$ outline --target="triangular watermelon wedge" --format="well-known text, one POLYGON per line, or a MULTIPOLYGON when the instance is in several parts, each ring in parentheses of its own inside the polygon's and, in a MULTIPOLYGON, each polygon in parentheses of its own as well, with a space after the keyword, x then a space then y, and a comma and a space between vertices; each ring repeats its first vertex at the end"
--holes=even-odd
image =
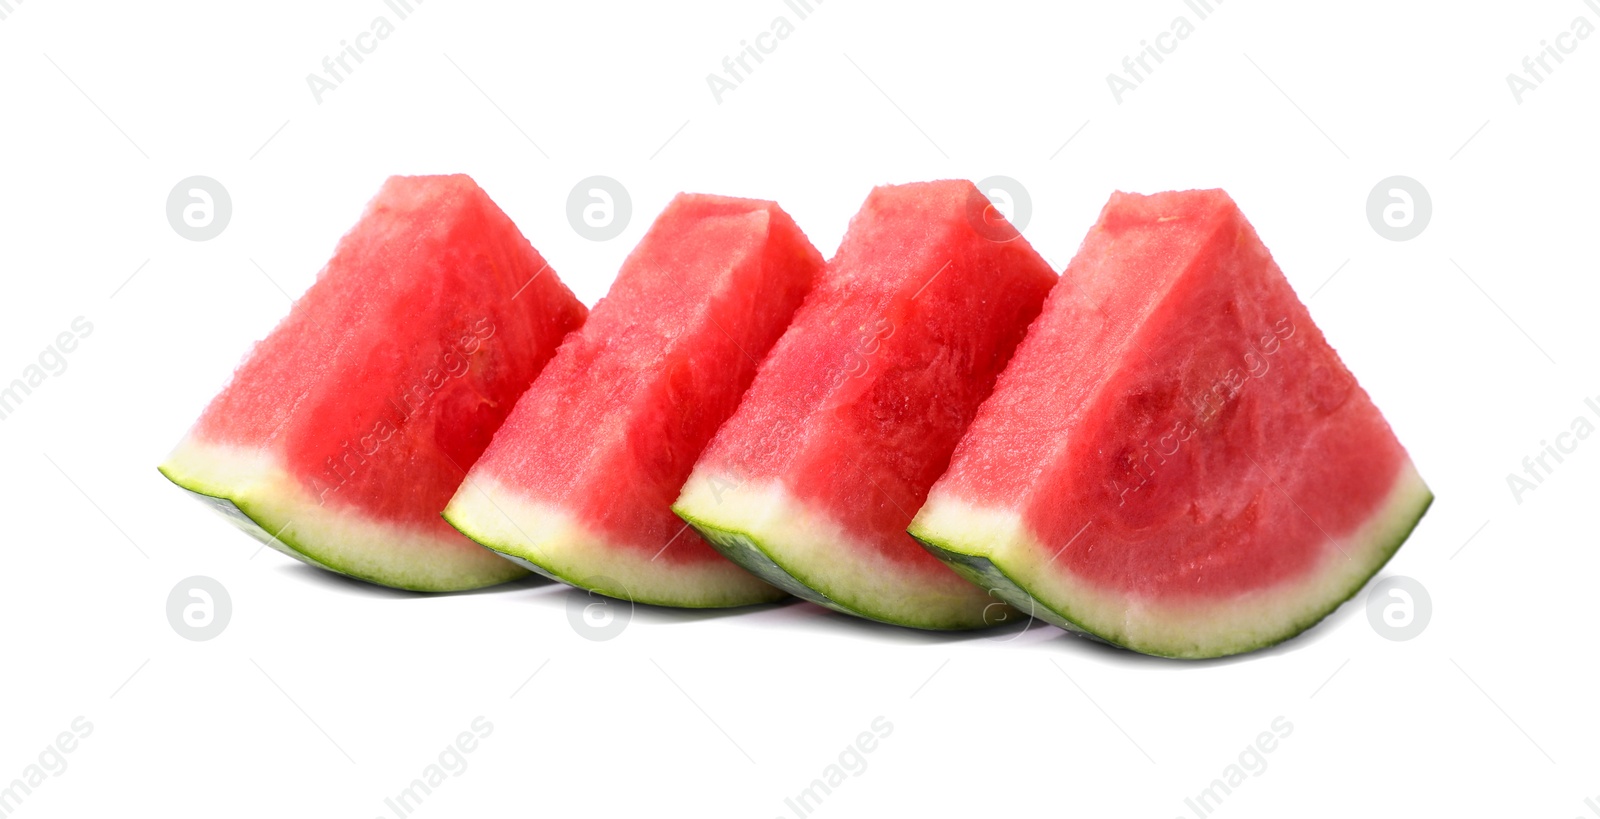
POLYGON ((1258 649, 1299 634, 1353 595, 1395 553, 1433 498, 1382 415, 1333 351, 1238 208, 1221 190, 1112 196, 909 529, 934 555, 1021 609, 1072 630, 1145 653, 1176 657, 1213 657, 1258 649))
POLYGON ((473 539, 536 571, 586 589, 635 602, 694 608, 725 607, 772 601, 786 595, 719 555, 669 508, 706 443, 736 407, 768 350, 784 331, 821 269, 823 260, 791 218, 773 202, 682 193, 668 205, 624 263, 618 276, 581 331, 572 334, 518 405, 444 513, 448 520, 473 539))
POLYGON ((933 629, 963 629, 997 625, 1017 616, 1009 607, 926 554, 904 531, 1057 278, 1047 264, 969 181, 946 180, 875 188, 851 222, 846 237, 813 293, 767 358, 738 409, 706 448, 673 508, 724 554, 775 585, 835 610, 894 624, 933 629))
POLYGON ((331 261, 278 327, 256 347, 159 470, 175 483, 196 494, 252 536, 307 563, 387 586, 424 591, 461 590, 491 585, 525 574, 525 570, 468 540, 438 517, 513 405, 568 333, 581 325, 587 312, 506 216, 469 177, 395 177, 388 180, 355 227, 341 240, 331 261))

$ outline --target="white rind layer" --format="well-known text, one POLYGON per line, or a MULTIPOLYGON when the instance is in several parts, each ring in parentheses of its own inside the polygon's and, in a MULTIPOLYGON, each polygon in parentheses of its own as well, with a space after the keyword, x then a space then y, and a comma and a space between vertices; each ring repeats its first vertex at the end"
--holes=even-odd
POLYGON ((731 562, 719 558, 691 563, 674 562, 669 554, 679 537, 657 544, 620 544, 586 526, 559 507, 534 501, 486 476, 471 476, 444 511, 444 518, 472 540, 550 578, 613 597, 646 604, 693 608, 734 607, 784 599, 787 595, 731 562))
POLYGON ((933 629, 968 629, 1011 622, 1015 615, 1009 607, 952 571, 933 564, 924 569, 909 569, 880 555, 873 546, 860 542, 838 523, 795 499, 779 482, 741 482, 696 469, 673 508, 723 554, 769 582, 797 595, 839 611, 894 624, 933 629))
MULTIPOLYGON (((1190 658, 1225 656, 1264 647, 1294 636, 1317 622, 1352 596, 1389 560, 1424 514, 1433 497, 1410 461, 1405 461, 1380 509, 1352 533, 1332 540, 1318 564, 1296 581, 1232 598, 1165 603, 1142 599, 1095 585, 1052 560, 1059 549, 1047 549, 1028 530, 1018 513, 1004 508, 981 508, 945 495, 934 495, 917 515, 909 531, 933 552, 973 581, 992 587, 1012 605, 1068 629, 1148 654, 1190 658)), ((1093 537, 1093 521, 1083 536, 1093 537)))
POLYGON ((312 565, 385 586, 418 591, 460 591, 498 584, 525 575, 525 570, 453 532, 442 538, 436 533, 375 518, 345 505, 324 505, 287 472, 279 460, 257 450, 200 441, 188 435, 158 469, 174 483, 198 495, 245 532, 273 548, 312 565))

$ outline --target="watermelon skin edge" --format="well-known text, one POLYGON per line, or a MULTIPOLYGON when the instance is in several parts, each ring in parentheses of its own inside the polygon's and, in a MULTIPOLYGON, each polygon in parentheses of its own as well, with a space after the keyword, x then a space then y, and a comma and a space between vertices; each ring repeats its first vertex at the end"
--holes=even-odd
POLYGON ((621 548, 554 507, 529 501, 489 478, 469 478, 443 513, 444 520, 465 536, 510 562, 554 580, 628 602, 690 609, 727 608, 775 602, 789 596, 736 565, 719 560, 700 565, 698 574, 689 572, 661 573, 652 565, 672 543, 668 543, 653 557, 621 548), (604 565, 603 575, 591 576, 578 566, 604 565))
POLYGON ((1030 584, 1005 566, 1008 561, 967 544, 965 548, 931 531, 921 514, 908 531, 928 551, 970 581, 985 588, 1019 610, 1083 637, 1149 655, 1177 659, 1209 659, 1251 652, 1271 647, 1302 634, 1356 596, 1399 550, 1431 507, 1434 497, 1408 460, 1403 465, 1388 504, 1357 531, 1370 530, 1370 538, 1344 538, 1347 547, 1366 541, 1371 555, 1349 584, 1345 584, 1321 604, 1275 628, 1255 634, 1177 635, 1175 639, 1135 639, 1106 628, 1094 629, 1078 607, 1060 599, 1049 603, 1027 589, 1030 584))
MULTIPOLYGON (((886 567, 872 563, 842 565, 828 561, 822 554, 804 560, 794 553, 783 563, 773 556, 784 551, 772 548, 765 541, 796 537, 797 531, 818 530, 826 533, 816 538, 825 541, 848 537, 776 488, 739 484, 725 478, 710 479, 692 477, 672 511, 694 528, 716 550, 753 575, 785 592, 836 611, 892 625, 942 631, 971 630, 1014 622, 1015 612, 998 598, 997 589, 986 596, 958 574, 951 575, 945 588, 920 600, 906 600, 904 589, 895 587, 895 579, 886 567), (875 576, 893 590, 888 594, 848 601, 829 593, 843 576, 875 576), (717 517, 741 521, 734 525, 710 523, 702 510, 723 512, 717 517), (899 600, 901 605, 893 610, 876 604, 899 600), (716 492, 705 487, 714 485, 737 487, 716 492)), ((869 554, 861 548, 850 554, 869 554)))
POLYGON ((766 582, 790 594, 839 612, 893 625, 907 626, 931 630, 966 630, 1000 623, 970 622, 924 621, 920 622, 886 618, 849 607, 830 598, 801 580, 777 563, 760 543, 747 533, 717 528, 708 524, 690 521, 692 525, 708 543, 737 564, 766 582))
POLYGON ((297 545, 292 545, 268 532, 253 518, 242 510, 238 504, 231 498, 208 494, 184 484, 172 474, 168 474, 165 467, 157 467, 162 474, 194 498, 254 539, 284 554, 321 569, 337 571, 313 558, 297 545))
POLYGON ((231 447, 209 445, 186 438, 157 471, 257 541, 309 565, 387 587, 414 592, 456 592, 493 586, 527 575, 527 571, 468 541, 448 544, 444 551, 428 533, 407 532, 391 524, 347 511, 333 512, 321 508, 310 494, 300 489, 288 476, 270 465, 231 447), (342 542, 348 553, 340 555, 305 545, 313 541, 330 541, 317 530, 323 526, 355 535, 342 542), (427 561, 390 560, 396 545, 415 546, 430 556, 427 561), (217 464, 228 463, 227 473, 216 472, 217 464))
POLYGON ((774 561, 760 545, 747 533, 718 528, 702 522, 690 521, 690 525, 709 543, 721 553, 764 581, 790 594, 847 614, 857 613, 808 587, 774 561))

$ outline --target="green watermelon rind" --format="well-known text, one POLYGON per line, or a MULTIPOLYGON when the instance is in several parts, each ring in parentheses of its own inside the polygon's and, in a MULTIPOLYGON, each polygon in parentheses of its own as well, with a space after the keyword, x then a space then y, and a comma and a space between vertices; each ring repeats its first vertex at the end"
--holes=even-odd
POLYGON ((292 526, 287 524, 273 531, 267 517, 247 499, 246 494, 212 485, 183 473, 171 463, 156 467, 163 476, 252 538, 286 555, 309 565, 363 581, 398 590, 423 593, 460 592, 498 585, 525 575, 524 571, 508 561, 506 572, 478 576, 466 582, 435 579, 418 572, 390 573, 363 571, 346 562, 328 556, 288 532, 292 526))
POLYGON ((1064 604, 1048 604, 1028 591, 989 556, 969 554, 956 550, 950 542, 913 527, 907 530, 924 548, 971 582, 992 590, 995 595, 1019 610, 1069 631, 1101 642, 1149 655, 1174 659, 1210 659, 1252 652, 1272 647, 1298 636, 1324 620, 1341 606, 1358 595, 1394 556, 1420 523, 1436 497, 1423 484, 1420 499, 1414 506, 1391 515, 1393 525, 1381 527, 1385 541, 1377 550, 1368 571, 1364 571, 1348 589, 1332 596, 1327 604, 1261 640, 1217 644, 1202 650, 1174 650, 1149 643, 1118 639, 1085 625, 1086 619, 1064 604))
POLYGON ((826 584, 782 564, 774 557, 772 549, 764 545, 761 538, 749 532, 715 525, 697 517, 681 506, 675 505, 673 510, 721 554, 768 583, 790 594, 839 612, 887 624, 937 631, 963 631, 998 625, 1001 621, 973 623, 970 618, 950 619, 935 619, 911 617, 889 618, 879 613, 843 603, 828 594, 826 584))
POLYGON ((532 498, 516 485, 504 483, 492 475, 469 476, 441 514, 445 522, 489 552, 552 580, 627 602, 683 609, 725 609, 776 602, 789 595, 714 554, 702 554, 703 559, 655 561, 688 530, 686 524, 662 545, 620 541, 597 522, 577 514, 569 507, 532 498))
POLYGON ((545 557, 533 554, 535 550, 494 537, 471 526, 462 515, 451 515, 448 510, 442 515, 449 524, 470 539, 513 563, 554 581, 630 603, 685 609, 724 609, 765 604, 779 601, 788 596, 782 589, 774 589, 773 593, 756 597, 731 598, 726 594, 699 598, 677 594, 670 596, 661 596, 643 592, 636 594, 629 585, 600 573, 581 577, 575 572, 557 570, 546 564, 554 562, 545 557))
POLYGON ((281 538, 271 533, 240 505, 241 501, 222 494, 215 494, 184 483, 164 466, 157 468, 167 479, 254 539, 278 551, 319 568, 339 572, 335 568, 316 559, 307 549, 288 538, 281 538))

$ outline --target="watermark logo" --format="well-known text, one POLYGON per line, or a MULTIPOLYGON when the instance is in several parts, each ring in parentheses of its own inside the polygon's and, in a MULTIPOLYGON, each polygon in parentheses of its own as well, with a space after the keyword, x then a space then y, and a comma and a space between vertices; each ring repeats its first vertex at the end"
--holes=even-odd
MULTIPOLYGON (((1524 457, 1522 461, 1522 474, 1511 472, 1506 475, 1506 481, 1515 501, 1519 506, 1523 503, 1525 494, 1534 491, 1553 475, 1556 467, 1564 463, 1566 456, 1574 454, 1581 443, 1595 431, 1595 425, 1585 414, 1573 417, 1568 430, 1556 434, 1553 444, 1547 438, 1538 442, 1541 448, 1537 455, 1524 457)), ((1600 403, 1594 398, 1584 398, 1586 407, 1596 418, 1600 418, 1600 403)))
POLYGON ((210 640, 220 635, 231 621, 231 597, 221 583, 212 578, 204 576, 192 576, 177 583, 167 597, 166 612, 169 623, 178 635, 192 641, 201 642, 210 640))
MULTIPOLYGON (((367 29, 348 39, 341 40, 339 50, 323 59, 321 73, 309 73, 306 78, 307 85, 316 103, 320 106, 326 94, 340 87, 351 77, 358 66, 395 32, 397 26, 385 16, 380 15, 372 20, 367 29)), ((424 0, 384 0, 385 4, 401 22, 407 19, 424 0)))
POLYGON ((966 209, 966 218, 976 233, 993 242, 1002 243, 1013 241, 1019 237, 1031 218, 1031 198, 1026 188, 1018 181, 1010 177, 997 175, 986 178, 975 184, 976 193, 969 198, 966 209))
POLYGON ((1382 579, 1373 585, 1367 595, 1366 608, 1368 620, 1375 632, 1386 639, 1398 642, 1408 641, 1420 635, 1431 621, 1431 598, 1421 583, 1412 578, 1398 575, 1382 579))
POLYGON ((388 406, 393 416, 385 415, 372 424, 368 432, 353 441, 348 439, 342 442, 337 453, 325 459, 323 473, 312 476, 312 490, 319 497, 319 505, 326 505, 331 494, 340 491, 367 463, 367 459, 376 455, 391 438, 425 410, 433 397, 444 390, 451 380, 460 378, 471 371, 471 359, 496 332, 496 326, 485 316, 465 327, 457 333, 455 342, 446 349, 435 365, 427 368, 397 397, 390 399, 388 406))
MULTIPOLYGON (((706 77, 706 83, 716 103, 721 105, 725 95, 736 89, 751 77, 757 67, 796 31, 796 24, 781 15, 772 20, 767 29, 749 39, 741 40, 739 51, 722 59, 722 73, 709 73, 706 77)), ((823 0, 784 0, 785 4, 802 23, 822 4, 823 0)))
POLYGON ((15 13, 15 6, 19 6, 23 4, 25 0, 0 0, 0 21, 7 19, 15 13))
POLYGON ((231 198, 222 184, 209 177, 196 175, 183 179, 174 186, 166 200, 166 214, 170 225, 178 235, 191 241, 201 242, 216 238, 225 230, 231 219, 231 198))
POLYGON ((39 353, 35 363, 27 364, 19 377, 0 387, 0 421, 9 418, 35 390, 42 386, 49 378, 63 374, 68 368, 68 354, 76 350, 81 340, 86 339, 94 330, 94 325, 82 316, 77 316, 70 322, 69 331, 63 331, 39 353))
POLYGON ((84 716, 77 716, 69 725, 70 731, 63 731, 39 753, 35 761, 27 765, 19 776, 0 787, 0 816, 13 815, 26 799, 50 779, 62 776, 68 768, 67 757, 78 749, 81 741, 93 734, 94 726, 84 716))
POLYGON ((384 799, 384 805, 396 819, 402 819, 414 813, 432 793, 450 779, 461 776, 468 768, 468 756, 479 749, 481 741, 492 735, 495 726, 484 717, 478 715, 470 725, 471 731, 463 731, 439 752, 435 761, 429 763, 416 778, 395 795, 384 799))
POLYGON ((784 804, 796 819, 803 819, 816 811, 826 798, 850 779, 861 776, 868 768, 867 756, 877 750, 881 741, 893 734, 894 726, 886 717, 878 716, 870 723, 871 730, 862 732, 838 754, 836 760, 825 766, 820 775, 795 795, 784 798, 784 804))
POLYGON ((1216 811, 1227 797, 1252 778, 1261 776, 1268 768, 1267 757, 1279 747, 1281 741, 1293 733, 1294 725, 1282 715, 1271 720, 1270 731, 1263 731, 1239 753, 1236 760, 1225 767, 1219 776, 1195 796, 1186 798, 1183 802, 1197 819, 1204 819, 1216 811))
POLYGON ((721 505, 724 498, 724 493, 734 493, 743 487, 744 479, 730 479, 717 474, 708 475, 706 480, 716 504, 721 505))
MULTIPOLYGON (((1249 382, 1264 377, 1271 369, 1271 359, 1296 332, 1294 323, 1286 316, 1276 321, 1269 331, 1261 333, 1242 355, 1242 367, 1234 366, 1211 383, 1210 387, 1190 398, 1194 414, 1192 421, 1178 418, 1168 431, 1157 437, 1154 444, 1146 438, 1140 445, 1125 450, 1121 456, 1127 475, 1126 482, 1111 480, 1111 487, 1119 496, 1119 506, 1126 505, 1128 493, 1138 491, 1148 484, 1168 458, 1176 456, 1184 444, 1235 400, 1249 382)), ((1328 402, 1334 402, 1336 390, 1329 390, 1328 402)))
POLYGON ((861 328, 858 335, 858 341, 847 355, 847 375, 851 378, 863 377, 870 371, 872 358, 881 347, 881 343, 894 335, 895 326, 888 318, 880 317, 869 326, 861 328))
POLYGON ((607 241, 620 235, 627 227, 631 219, 631 198, 625 187, 617 180, 610 177, 597 175, 583 179, 574 186, 568 196, 566 209, 569 223, 579 236, 592 241, 607 241))
POLYGON ((625 585, 609 577, 595 576, 584 581, 581 588, 569 594, 566 607, 568 621, 575 633, 588 640, 598 642, 608 641, 622 634, 631 622, 633 611, 632 597, 625 585))
MULTIPOLYGON (((1522 73, 1511 72, 1505 77, 1508 87, 1516 103, 1522 104, 1527 93, 1534 90, 1548 80, 1565 59, 1576 51, 1581 42, 1588 39, 1596 30, 1595 26, 1586 16, 1577 16, 1568 27, 1551 38, 1540 40, 1540 49, 1533 54, 1524 57, 1521 64, 1522 73)), ((1585 5, 1600 16, 1600 0, 1584 0, 1585 5)))
MULTIPOLYGON (((1165 58, 1175 52, 1180 44, 1195 33, 1197 25, 1181 14, 1171 22, 1167 30, 1161 32, 1153 38, 1140 41, 1140 48, 1133 56, 1125 56, 1122 62, 1123 73, 1109 73, 1106 78, 1107 85, 1117 104, 1122 104, 1126 94, 1135 90, 1148 80, 1165 58)), ((1203 23, 1224 0, 1184 0, 1185 5, 1203 23)))
POLYGON ((1431 219, 1431 198, 1425 187, 1414 178, 1396 175, 1382 180, 1375 185, 1367 197, 1366 210, 1369 223, 1377 234, 1392 241, 1406 241, 1416 238, 1426 229, 1431 219))
POLYGON ((990 628, 1013 625, 1020 620, 1023 624, 1022 628, 1014 630, 1003 629, 989 635, 986 639, 997 642, 1011 642, 1030 630, 1037 616, 1034 598, 1025 596, 1028 610, 1025 614, 1007 600, 1000 589, 991 587, 986 590, 987 595, 994 601, 985 605, 982 614, 983 628, 990 628))

